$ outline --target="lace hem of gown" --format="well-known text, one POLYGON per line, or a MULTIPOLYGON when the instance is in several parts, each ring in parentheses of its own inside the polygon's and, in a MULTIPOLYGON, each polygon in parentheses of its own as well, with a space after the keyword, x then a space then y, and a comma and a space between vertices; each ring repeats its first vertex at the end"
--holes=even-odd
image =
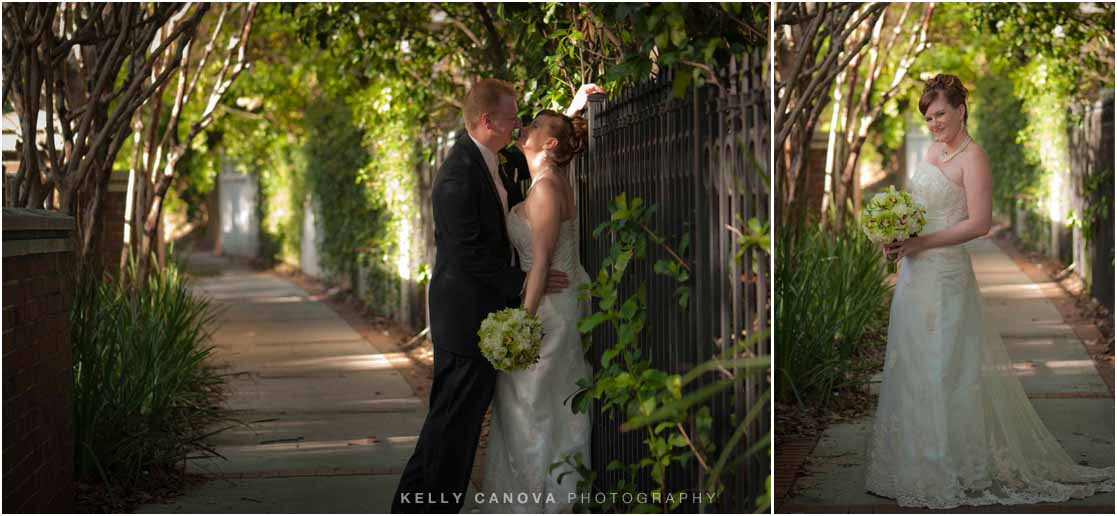
POLYGON ((953 509, 961 506, 1020 505, 1044 503, 1058 503, 1089 497, 1099 493, 1114 492, 1114 468, 1092 468, 1083 466, 1052 464, 1045 466, 1033 463, 1029 469, 1039 473, 1030 473, 1013 468, 1006 448, 993 453, 995 463, 990 469, 999 472, 990 478, 979 471, 959 472, 957 476, 950 479, 947 486, 935 486, 939 489, 916 483, 901 487, 893 475, 871 467, 866 482, 866 490, 877 495, 895 500, 898 506, 927 508, 940 510, 953 509), (1076 479, 1080 481, 1056 481, 1051 479, 1076 479))
POLYGON ((878 483, 868 483, 865 488, 872 493, 895 500, 899 507, 915 507, 941 510, 952 509, 964 506, 1011 505, 1022 505, 1044 503, 1061 503, 1073 499, 1085 498, 1096 494, 1114 491, 1114 482, 1111 478, 1098 484, 1062 484, 1050 481, 1043 481, 1051 488, 1044 492, 1036 492, 1037 484, 1030 484, 1025 490, 1001 489, 999 494, 990 489, 960 487, 949 496, 933 496, 917 493, 900 491, 892 481, 882 480, 878 483))

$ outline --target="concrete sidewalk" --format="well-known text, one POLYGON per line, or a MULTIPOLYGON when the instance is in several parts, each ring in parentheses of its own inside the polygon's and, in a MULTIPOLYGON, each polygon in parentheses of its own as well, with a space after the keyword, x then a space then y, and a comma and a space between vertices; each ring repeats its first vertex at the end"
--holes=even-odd
MULTIPOLYGON (((1040 285, 1033 281, 989 239, 981 239, 968 244, 989 317, 1000 330, 1025 390, 1041 418, 1073 459, 1092 466, 1112 466, 1114 462, 1114 398, 1077 336, 1044 294, 1040 285)), ((872 420, 871 415, 858 421, 830 426, 820 439, 795 482, 792 495, 776 508, 777 512, 855 512, 860 513, 897 512, 893 501, 867 493, 864 488, 866 439, 872 420)), ((954 512, 1113 512, 1114 493, 1104 493, 1092 497, 1056 505, 1000 507, 963 507, 954 512)))
POLYGON ((222 310, 213 338, 216 347, 214 363, 228 376, 229 396, 225 404, 229 416, 242 423, 213 437, 211 441, 227 460, 218 458, 189 460, 188 471, 213 478, 169 503, 142 506, 141 513, 387 513, 400 474, 413 449, 427 409, 395 368, 411 365, 405 354, 389 351, 392 343, 374 347, 325 304, 315 301, 304 290, 272 274, 221 263, 220 259, 201 257, 186 267, 208 266, 207 273, 220 275, 195 279, 192 287, 222 310))

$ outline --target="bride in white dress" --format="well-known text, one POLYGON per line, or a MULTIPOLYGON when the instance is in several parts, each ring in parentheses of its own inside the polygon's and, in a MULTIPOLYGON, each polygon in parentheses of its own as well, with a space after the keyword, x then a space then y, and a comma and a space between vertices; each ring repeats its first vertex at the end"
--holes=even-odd
POLYGON ((527 159, 533 183, 524 202, 513 207, 507 220, 508 234, 520 257, 522 269, 527 273, 523 307, 541 319, 544 335, 539 363, 523 371, 498 374, 493 403, 481 508, 486 512, 536 513, 572 513, 579 477, 572 472, 558 482, 560 473, 571 470, 566 466, 550 471, 553 463, 562 461, 567 454, 581 454, 584 464, 589 464, 590 421, 587 414, 574 414, 567 398, 578 389, 576 381, 591 376, 591 368, 585 360, 577 327, 583 311, 578 298, 581 285, 590 281, 579 261, 577 212, 570 183, 566 174, 566 165, 585 146, 585 125, 581 119, 571 119, 553 111, 542 111, 529 126, 524 127, 516 143, 527 159), (563 271, 571 279, 570 286, 558 294, 544 294, 547 270, 563 271))
POLYGON ((1068 456, 1037 415, 1015 374, 998 332, 986 324, 970 257, 961 244, 984 235, 990 228, 992 179, 987 157, 965 130, 967 94, 958 77, 940 74, 927 83, 919 105, 935 141, 909 181, 912 196, 927 208, 927 224, 921 235, 885 251, 902 263, 891 307, 884 376, 868 451, 867 491, 896 500, 899 506, 944 509, 962 505, 1021 504, 1062 501, 1113 491, 1114 467, 1094 468, 1078 465, 1068 456))

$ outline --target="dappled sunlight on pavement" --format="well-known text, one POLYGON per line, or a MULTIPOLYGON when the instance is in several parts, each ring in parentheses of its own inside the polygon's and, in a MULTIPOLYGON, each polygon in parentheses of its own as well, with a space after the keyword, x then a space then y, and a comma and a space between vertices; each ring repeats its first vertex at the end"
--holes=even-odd
POLYGON ((226 418, 210 441, 222 457, 194 458, 187 463, 188 470, 214 479, 165 505, 145 505, 140 512, 257 512, 261 506, 281 506, 284 512, 387 512, 399 474, 413 450, 427 409, 400 373, 413 367, 406 353, 376 348, 325 303, 278 275, 239 269, 193 279, 192 289, 212 300, 219 313, 213 328, 214 353, 209 362, 227 377, 228 395, 224 403, 226 418))

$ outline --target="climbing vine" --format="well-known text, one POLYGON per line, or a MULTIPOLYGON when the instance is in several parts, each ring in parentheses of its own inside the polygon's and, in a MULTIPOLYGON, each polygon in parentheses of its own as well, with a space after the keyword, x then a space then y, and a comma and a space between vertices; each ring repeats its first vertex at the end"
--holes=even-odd
MULTIPOLYGON (((600 402, 602 415, 621 422, 621 431, 643 431, 645 456, 635 463, 611 462, 605 470, 621 472, 620 479, 614 486, 600 486, 596 473, 578 457, 568 457, 551 468, 569 467, 566 473, 577 471, 581 477, 579 488, 584 494, 596 490, 615 494, 579 508, 603 512, 669 512, 678 508, 696 486, 686 486, 688 492, 668 485, 667 470, 696 460, 709 478, 700 489, 708 504, 723 492, 722 472, 769 445, 766 436, 741 454, 735 451, 748 426, 763 414, 769 397, 766 392, 739 422, 731 437, 719 447, 713 440, 713 419, 708 401, 718 394, 743 382, 746 376, 768 369, 769 356, 752 356, 750 350, 764 335, 754 334, 740 340, 736 346, 683 374, 671 374, 651 366, 651 358, 640 347, 640 337, 647 319, 647 286, 641 283, 634 294, 621 298, 620 283, 633 263, 647 259, 649 244, 660 246, 669 257, 654 263, 655 273, 671 277, 677 285, 675 292, 680 310, 688 310, 690 266, 686 259, 690 239, 684 234, 675 249, 649 226, 656 207, 622 194, 610 204, 611 218, 594 229, 594 238, 608 237, 613 243, 595 279, 586 287, 586 294, 597 304, 594 312, 580 321, 579 328, 587 351, 592 344, 592 333, 603 324, 611 325, 617 341, 603 352, 592 378, 582 379, 571 404, 576 412, 588 412, 594 399, 600 402), (650 493, 637 492, 637 478, 646 471, 656 485, 650 493), (718 370, 727 377, 710 380, 710 373, 718 370)), ((767 252, 767 227, 752 219, 746 228, 736 230, 740 242, 749 249, 759 248, 767 252)))

